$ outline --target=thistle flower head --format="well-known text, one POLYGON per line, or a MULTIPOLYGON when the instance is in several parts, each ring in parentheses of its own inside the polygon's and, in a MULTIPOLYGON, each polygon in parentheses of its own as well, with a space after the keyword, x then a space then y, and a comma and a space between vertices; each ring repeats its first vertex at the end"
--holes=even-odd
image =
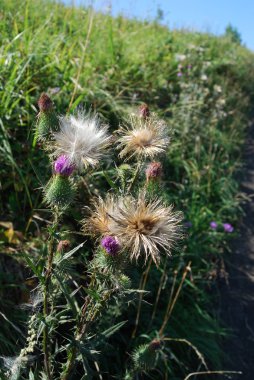
POLYGON ((109 144, 110 138, 107 133, 108 127, 101 125, 97 115, 92 115, 82 112, 75 116, 68 116, 60 118, 60 131, 54 134, 55 144, 55 150, 54 155, 66 155, 75 166, 81 170, 85 167, 86 169, 89 165, 93 166, 97 165, 104 152, 105 147, 109 144))
POLYGON ((117 132, 119 136, 118 143, 118 149, 122 149, 119 155, 121 158, 125 157, 130 158, 134 156, 139 159, 152 158, 165 151, 169 143, 168 131, 166 130, 168 129, 164 121, 158 119, 153 115, 145 119, 133 117, 131 118, 130 127, 124 127, 120 128, 117 132))
POLYGON ((125 203, 124 208, 121 209, 115 228, 116 234, 123 248, 127 249, 130 254, 130 258, 138 260, 141 254, 145 254, 145 262, 150 255, 154 262, 158 264, 160 260, 160 249, 165 250, 167 254, 170 254, 171 249, 176 240, 179 236, 179 225, 182 218, 180 213, 173 212, 173 207, 171 206, 165 207, 160 200, 150 201, 149 202, 145 200, 143 195, 139 195, 138 199, 132 198, 128 198, 125 203))
POLYGON ((210 228, 214 230, 216 230, 218 226, 217 222, 213 221, 211 222, 210 223, 210 228))
POLYGON ((54 169, 56 173, 65 176, 70 176, 74 170, 75 169, 75 165, 71 163, 69 158, 67 156, 63 155, 62 155, 58 157, 54 164, 54 169))
POLYGON ((122 204, 122 198, 117 198, 109 194, 108 194, 104 200, 100 197, 94 201, 93 206, 91 211, 91 215, 88 220, 83 220, 83 231, 91 233, 93 235, 99 235, 103 236, 110 235, 114 235, 115 225, 117 219, 118 219, 120 207, 120 204, 122 204))
POLYGON ((224 231, 228 233, 232 233, 234 231, 234 227, 229 223, 224 223, 223 225, 224 231))
POLYGON ((118 253, 120 249, 120 246, 118 241, 117 238, 116 238, 112 236, 106 236, 101 240, 101 244, 102 246, 108 254, 112 256, 116 256, 118 253))
POLYGON ((162 173, 162 164, 159 162, 151 162, 147 167, 145 173, 146 171, 146 177, 147 181, 151 180, 155 180, 161 177, 162 173))
POLYGON ((85 230, 89 229, 93 233, 104 236, 108 235, 116 237, 122 249, 128 251, 130 255, 130 259, 138 259, 144 252, 146 261, 150 255, 156 264, 160 262, 160 249, 164 249, 169 255, 173 244, 179 236, 179 224, 181 220, 181 214, 173 211, 172 206, 166 207, 158 200, 151 202, 146 201, 143 196, 139 195, 138 200, 132 197, 120 198, 106 197, 105 202, 101 199, 95 203, 94 209, 91 213, 91 217, 85 223, 85 230))

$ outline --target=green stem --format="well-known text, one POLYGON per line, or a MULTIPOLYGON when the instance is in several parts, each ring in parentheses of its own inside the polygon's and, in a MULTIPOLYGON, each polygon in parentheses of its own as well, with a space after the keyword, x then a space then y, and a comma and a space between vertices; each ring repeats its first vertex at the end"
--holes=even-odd
MULTIPOLYGON (((101 309, 110 297, 112 290, 109 290, 105 295, 102 301, 101 307, 96 309, 93 313, 91 318, 88 322, 85 317, 85 312, 86 308, 85 308, 78 328, 77 329, 75 336, 75 341, 81 341, 86 332, 87 329, 94 320, 99 313, 101 309)), ((61 376, 61 380, 68 380, 69 377, 74 367, 75 363, 76 355, 77 351, 77 347, 76 345, 72 347, 68 356, 68 360, 66 366, 66 368, 62 377, 61 376)))
POLYGON ((128 188, 128 192, 130 192, 132 189, 138 177, 139 172, 141 167, 141 162, 138 162, 137 167, 132 180, 128 188))
POLYGON ((43 332, 43 341, 44 363, 45 370, 48 380, 52 380, 52 377, 50 365, 50 357, 49 336, 49 332, 47 324, 47 318, 49 314, 49 290, 51 275, 52 267, 54 252, 54 234, 58 225, 58 216, 59 218, 58 210, 55 211, 53 225, 51 231, 49 243, 48 248, 48 258, 46 271, 45 275, 44 294, 43 313, 44 317, 45 325, 43 332))
POLYGON ((76 353, 76 346, 75 346, 73 347, 72 347, 69 358, 68 359, 66 366, 66 369, 62 378, 60 379, 63 380, 68 380, 69 376, 71 373, 75 363, 76 353))

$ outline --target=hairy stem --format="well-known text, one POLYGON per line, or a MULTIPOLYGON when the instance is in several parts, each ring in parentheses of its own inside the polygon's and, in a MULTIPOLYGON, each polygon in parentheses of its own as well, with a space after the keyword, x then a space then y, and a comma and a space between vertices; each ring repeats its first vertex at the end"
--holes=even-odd
POLYGON ((54 252, 54 236, 56 229, 58 225, 58 221, 59 215, 57 209, 54 214, 54 219, 53 224, 50 231, 50 236, 48 248, 48 257, 46 270, 45 275, 44 294, 43 313, 44 317, 45 325, 43 332, 43 342, 44 364, 45 370, 48 380, 52 380, 52 375, 50 365, 50 357, 49 336, 49 332, 47 322, 47 318, 49 314, 49 290, 51 275, 52 267, 54 252))
POLYGON ((134 175, 131 182, 130 183, 129 188, 128 186, 128 191, 129 193, 132 189, 138 177, 141 167, 142 164, 140 163, 142 162, 138 162, 134 175))
MULTIPOLYGON (((87 308, 90 304, 92 300, 89 295, 82 309, 82 315, 75 334, 75 342, 81 341, 83 338, 87 330, 90 325, 96 318, 101 311, 101 309, 106 303, 109 299, 114 290, 110 289, 111 290, 107 291, 102 300, 100 307, 96 307, 91 309, 90 314, 88 311, 88 319, 86 315, 87 313, 87 308)), ((77 352, 77 345, 75 344, 70 350, 68 354, 68 359, 66 364, 66 368, 60 380, 68 380, 75 365, 76 356, 77 352)), ((94 282, 95 278, 93 273, 90 286, 94 286, 94 282)))

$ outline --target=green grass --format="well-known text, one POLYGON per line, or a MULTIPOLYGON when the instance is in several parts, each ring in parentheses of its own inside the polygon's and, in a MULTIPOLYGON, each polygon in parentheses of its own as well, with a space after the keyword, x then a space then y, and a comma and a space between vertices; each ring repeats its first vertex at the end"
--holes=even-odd
MULTIPOLYGON (((230 237, 221 230, 214 232, 208 227, 211 220, 221 223, 230 222, 237 228, 240 212, 238 186, 235 176, 241 165, 241 153, 254 99, 254 55, 245 48, 232 42, 229 38, 184 31, 171 31, 155 22, 143 22, 95 13, 90 9, 76 9, 48 0, 19 2, 2 0, 2 9, 0 15, 1 38, 0 57, 0 168, 1 182, 0 209, 1 221, 14 223, 14 229, 20 233, 16 242, 6 237, 6 227, 0 229, 0 251, 12 256, 18 266, 22 249, 32 255, 43 238, 43 220, 49 216, 43 210, 41 191, 37 189, 47 182, 51 168, 38 146, 33 133, 37 111, 36 102, 41 92, 46 91, 51 95, 60 113, 72 111, 79 105, 97 110, 110 124, 113 131, 128 113, 144 102, 166 119, 172 131, 172 142, 164 163, 163 196, 185 214, 185 220, 193 223, 184 241, 165 268, 151 269, 145 289, 150 291, 146 303, 142 304, 140 320, 135 340, 129 339, 137 313, 137 302, 124 312, 123 320, 130 320, 120 333, 110 339, 111 347, 119 347, 119 354, 115 359, 115 350, 102 349, 102 368, 110 376, 123 374, 127 356, 137 344, 146 342, 147 337, 154 337, 161 326, 170 295, 175 271, 177 271, 175 290, 179 284, 185 267, 190 260, 192 269, 185 281, 164 334, 175 339, 187 339, 203 354, 211 369, 223 369, 222 342, 227 330, 217 318, 212 306, 216 293, 215 287, 217 273, 225 258, 230 237), (164 280, 154 321, 149 323, 162 275, 164 280), (178 77, 179 64, 183 65, 183 75, 178 77), (185 61, 179 61, 177 55, 185 55, 185 61)), ((199 361, 189 346, 183 343, 168 341, 165 345, 165 360, 163 372, 167 372, 171 379, 181 379, 199 367, 199 361)), ((16 355, 22 339, 16 341, 10 340, 10 323, 0 317, 3 327, 0 334, 0 355, 16 355)), ((24 284, 19 284, 2 269, 0 281, 3 300, 8 298, 10 287, 20 291, 24 284)), ((17 310, 18 301, 14 296, 13 304, 4 304, 3 312, 9 320, 24 331, 24 324, 11 313, 17 310)), ((93 188, 102 193, 108 188, 105 181, 95 176, 87 178, 93 188)), ((76 206, 66 222, 68 226, 81 218, 80 208, 83 190, 76 206)), ((111 307, 100 324, 108 326, 117 310, 111 307)), ((153 378, 158 379, 158 373, 152 373, 153 378)), ((137 286, 141 273, 137 273, 137 286)))

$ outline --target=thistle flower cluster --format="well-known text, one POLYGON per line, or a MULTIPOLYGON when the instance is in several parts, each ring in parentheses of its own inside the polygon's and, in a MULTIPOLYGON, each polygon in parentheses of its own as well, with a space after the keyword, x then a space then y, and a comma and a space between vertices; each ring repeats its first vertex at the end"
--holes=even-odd
MULTIPOLYGON (((85 265, 87 289, 82 294, 84 286, 79 287, 77 279, 78 290, 72 293, 73 298, 78 293, 79 301, 84 298, 84 304, 78 317, 79 323, 73 337, 73 341, 81 340, 92 324, 104 309, 111 297, 126 294, 131 285, 131 279, 124 274, 128 263, 136 260, 144 264, 151 258, 157 266, 160 262, 162 251, 170 255, 173 247, 180 234, 181 213, 173 211, 173 206, 164 204, 158 196, 154 197, 151 188, 156 186, 162 178, 162 166, 158 157, 167 150, 169 143, 168 129, 167 124, 150 111, 147 105, 141 105, 138 115, 130 117, 129 122, 117 131, 115 139, 120 158, 131 161, 111 170, 115 176, 113 181, 104 171, 109 183, 120 183, 116 193, 108 192, 103 198, 99 196, 90 200, 90 206, 84 205, 89 211, 82 223, 82 232, 96 237, 93 256, 85 265)), ((81 111, 73 115, 57 117, 53 103, 47 95, 43 93, 38 103, 40 111, 38 116, 37 135, 50 158, 52 167, 52 176, 44 188, 45 198, 54 215, 54 220, 49 229, 48 256, 45 261, 43 296, 43 317, 45 321, 50 320, 49 315, 55 311, 49 295, 54 285, 54 292, 66 292, 63 286, 55 287, 59 274, 64 275, 71 267, 65 262, 70 259, 79 246, 69 251, 70 241, 66 240, 66 233, 58 232, 59 218, 74 199, 78 179, 87 171, 87 181, 90 181, 88 168, 93 169, 109 156, 109 145, 114 142, 108 132, 108 126, 100 122, 98 115, 81 111)), ((149 361, 157 362, 158 341, 154 341, 136 353, 136 359, 146 368, 149 361)), ((43 335, 44 366, 48 379, 51 374, 51 364, 49 358, 51 332, 46 323, 43 335)), ((76 345, 69 345, 68 337, 67 360, 61 378, 67 379, 73 368, 76 356, 76 345)), ((32 351, 32 345, 29 343, 26 353, 32 351)), ((31 341, 36 341, 32 330, 31 341)), ((65 278, 69 279, 69 272, 65 278)), ((68 281, 64 286, 68 287, 68 281)))
MULTIPOLYGON (((175 241, 179 236, 179 226, 181 219, 181 214, 173 211, 173 207, 164 205, 158 198, 147 200, 145 192, 140 191, 136 198, 130 194, 121 196, 107 195, 104 200, 100 197, 95 201, 93 207, 90 211, 90 217, 84 221, 83 231, 95 234, 101 241, 101 245, 107 254, 114 256, 121 251, 128 252, 131 260, 143 256, 145 262, 150 256, 157 265, 160 260, 160 251, 164 249, 169 255, 175 241)), ((50 142, 47 147, 51 152, 51 156, 54 160, 53 166, 54 170, 53 176, 46 187, 45 196, 48 203, 60 207, 66 207, 72 202, 74 190, 73 182, 70 178, 75 170, 80 173, 90 166, 94 168, 105 155, 112 138, 108 135, 108 126, 101 123, 97 115, 82 111, 74 115, 63 116, 59 118, 59 130, 51 132, 50 142)), ((116 142, 117 148, 121 150, 118 157, 127 159, 136 158, 140 164, 148 159, 152 159, 165 152, 169 144, 168 128, 165 122, 159 119, 155 114, 151 113, 147 105, 143 104, 140 108, 138 116, 131 116, 129 124, 122 127, 117 131, 118 138, 116 142)), ((162 174, 162 166, 159 161, 149 162, 145 172, 147 182, 160 179, 162 174)), ((53 112, 53 103, 46 94, 42 94, 38 103, 41 113, 53 112)))
MULTIPOLYGON (((83 232, 91 234, 101 240, 101 244, 108 254, 115 255, 118 251, 128 253, 130 260, 137 260, 141 257, 146 261, 150 256, 157 266, 160 261, 160 253, 163 249, 169 256, 175 241, 180 237, 180 223, 182 218, 181 214, 173 211, 173 207, 164 205, 162 201, 158 198, 149 200, 146 196, 146 191, 140 191, 136 197, 130 194, 116 196, 111 194, 106 195, 105 199, 99 198, 93 202, 93 205, 90 210, 90 217, 83 221, 83 232)), ((168 131, 165 123, 157 118, 154 114, 151 114, 147 105, 140 106, 139 115, 130 119, 131 123, 129 127, 122 127, 116 132, 120 136, 117 141, 118 148, 121 150, 119 154, 120 158, 124 157, 128 159, 136 157, 139 162, 144 161, 148 158, 153 158, 165 151, 169 143, 168 131)), ((157 161, 149 163, 145 171, 147 182, 156 180, 162 177, 162 167, 161 162, 157 161)))

